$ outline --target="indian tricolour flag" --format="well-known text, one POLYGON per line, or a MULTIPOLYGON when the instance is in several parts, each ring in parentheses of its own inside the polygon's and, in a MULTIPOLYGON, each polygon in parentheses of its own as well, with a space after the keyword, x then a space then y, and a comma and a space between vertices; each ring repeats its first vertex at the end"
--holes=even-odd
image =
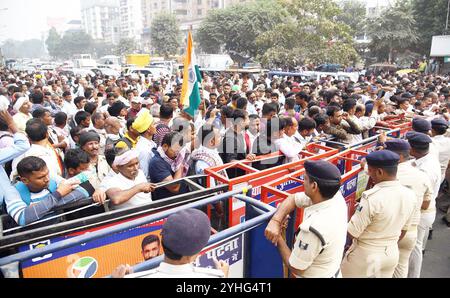
POLYGON ((184 111, 194 118, 195 114, 199 107, 201 102, 201 98, 199 89, 201 85, 202 79, 201 74, 197 65, 193 46, 193 41, 191 32, 189 32, 188 37, 188 42, 186 55, 184 64, 183 83, 182 89, 181 102, 184 108, 184 111))

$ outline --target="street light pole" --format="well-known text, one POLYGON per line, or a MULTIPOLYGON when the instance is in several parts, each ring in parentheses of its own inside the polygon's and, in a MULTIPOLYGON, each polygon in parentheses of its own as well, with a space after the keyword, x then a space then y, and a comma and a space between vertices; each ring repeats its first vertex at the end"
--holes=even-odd
POLYGON ((447 12, 446 25, 445 34, 448 34, 448 27, 449 21, 450 5, 450 0, 448 0, 448 7, 447 12))

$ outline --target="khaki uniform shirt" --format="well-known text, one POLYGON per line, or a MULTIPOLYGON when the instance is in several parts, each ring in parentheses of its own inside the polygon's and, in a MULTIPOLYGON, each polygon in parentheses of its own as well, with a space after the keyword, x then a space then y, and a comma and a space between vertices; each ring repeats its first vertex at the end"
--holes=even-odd
MULTIPOLYGON (((296 269, 305 271, 301 277, 328 278, 334 277, 339 271, 346 241, 348 214, 348 208, 342 195, 339 191, 332 199, 311 206, 305 209, 304 214, 304 220, 300 227, 300 231, 298 235, 292 252, 289 261, 290 265, 296 269), (310 231, 314 229, 321 235, 322 239, 316 234, 310 231)), ((299 199, 296 195, 296 203, 297 207, 303 207, 299 199)))
POLYGON ((436 211, 435 205, 437 205, 435 201, 438 195, 441 182, 441 170, 439 162, 437 157, 429 153, 427 155, 419 159, 417 159, 411 162, 412 166, 413 166, 425 173, 429 178, 432 187, 433 193, 430 204, 429 208, 421 213, 432 212, 436 211))
POLYGON ((386 181, 377 184, 371 189, 364 192, 355 213, 352 217, 349 223, 348 232, 359 241, 367 245, 379 247, 396 245, 402 230, 408 230, 413 219, 416 206, 416 196, 413 191, 404 186, 398 181, 386 181))
POLYGON ((91 165, 90 167, 91 175, 89 176, 89 180, 92 186, 96 189, 98 189, 102 183, 104 179, 108 174, 110 170, 110 168, 108 164, 104 155, 99 155, 98 157, 98 161, 96 165, 91 165))
POLYGON ((410 189, 415 192, 416 198, 416 206, 413 218, 410 225, 418 226, 420 219, 422 202, 427 201, 431 201, 433 193, 431 183, 427 175, 423 172, 412 166, 410 162, 404 162, 399 164, 398 168, 397 177, 401 184, 406 187, 410 189))

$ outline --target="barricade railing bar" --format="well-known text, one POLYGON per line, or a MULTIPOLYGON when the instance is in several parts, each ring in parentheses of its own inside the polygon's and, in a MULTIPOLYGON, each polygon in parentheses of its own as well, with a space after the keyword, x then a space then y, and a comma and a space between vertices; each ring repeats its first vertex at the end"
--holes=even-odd
MULTIPOLYGON (((351 148, 356 148, 364 146, 369 144, 374 143, 378 140, 379 136, 379 133, 378 135, 370 137, 365 139, 360 142, 352 144, 348 144, 340 142, 335 141, 334 138, 328 139, 321 139, 317 142, 322 142, 327 143, 338 146, 342 150, 340 151, 344 151, 351 148)), ((400 132, 401 130, 400 128, 388 129, 390 128, 380 127, 376 127, 381 130, 385 130, 386 135, 390 136, 400 132)))
POLYGON ((185 209, 200 207, 207 204, 211 204, 244 192, 248 191, 248 189, 241 189, 214 196, 214 197, 191 203, 155 214, 154 214, 141 218, 97 231, 61 241, 62 242, 53 243, 47 246, 11 255, 0 259, 0 266, 2 266, 16 262, 27 260, 60 250, 81 244, 119 232, 132 228, 155 222, 159 220, 167 218, 169 215, 185 209))
MULTIPOLYGON (((245 195, 234 195, 233 197, 240 200, 245 202, 253 206, 260 215, 256 217, 238 225, 227 229, 216 234, 212 235, 207 245, 204 250, 211 246, 235 236, 244 233, 269 221, 275 213, 276 209, 271 206, 254 199, 245 195)), ((157 267, 163 260, 165 256, 161 256, 139 264, 133 267, 133 272, 137 273, 153 269, 157 267)))
MULTIPOLYGON (((283 156, 282 152, 275 152, 270 154, 257 157, 255 161, 246 160, 238 161, 220 166, 207 169, 205 171, 209 178, 213 178, 222 183, 229 184, 239 184, 243 182, 251 180, 259 176, 272 172, 276 172, 296 167, 301 165, 300 161, 282 165, 268 169, 260 171, 247 165, 259 161, 269 160, 274 158, 283 156), (248 172, 246 175, 230 179, 220 174, 222 171, 237 167, 248 172)), ((317 143, 308 144, 305 149, 299 153, 304 158, 311 157, 316 155, 320 155, 322 157, 333 155, 339 152, 337 149, 331 148, 317 143), (320 154, 315 154, 310 151, 318 151, 322 150, 326 152, 320 154)))
MULTIPOLYGON (((129 219, 135 217, 141 217, 150 212, 156 212, 161 209, 165 209, 182 204, 188 203, 192 201, 196 201, 205 196, 210 196, 223 191, 227 191, 227 186, 223 185, 213 187, 194 191, 169 198, 152 202, 148 204, 126 209, 112 210, 108 212, 100 214, 56 224, 56 225, 42 227, 35 229, 22 231, 9 235, 2 236, 0 243, 0 250, 3 250, 25 244, 42 240, 42 239, 86 229, 129 219)), ((20 229, 29 228, 27 226, 20 229)), ((3 233, 7 233, 6 229, 3 233)))
MULTIPOLYGON (((295 190, 303 191, 304 180, 302 178, 305 173, 305 169, 303 167, 302 169, 270 182, 261 187, 261 202, 268 204, 276 204, 284 200, 294 192, 290 191, 279 190, 276 186, 280 186, 290 181, 298 182, 303 186, 301 186, 295 190)), ((353 157, 358 156, 363 157, 367 155, 367 152, 357 150, 349 149, 348 150, 324 159, 327 160, 336 165, 340 160, 344 161, 344 173, 341 179, 341 183, 343 186, 346 182, 354 177, 364 170, 360 165, 362 161, 353 157), (359 165, 354 166, 354 163, 359 165)), ((300 224, 303 218, 303 209, 298 209, 298 217, 296 223, 296 227, 300 224)), ((352 212, 354 206, 349 206, 349 211, 352 212)))
MULTIPOLYGON (((235 186, 250 184, 255 188, 265 184, 264 179, 276 179, 301 168, 306 160, 319 160, 337 154, 340 150, 314 143, 312 143, 307 145, 305 149, 300 153, 301 159, 295 162, 284 164, 274 167, 262 170, 258 170, 253 168, 249 168, 248 173, 245 175, 230 179, 221 174, 225 167, 231 166, 228 164, 223 166, 206 169, 205 172, 208 176, 207 181, 207 187, 213 185, 214 178, 218 182, 227 185, 231 191, 235 186)), ((245 214, 243 207, 236 207, 231 199, 227 202, 228 222, 229 226, 233 226, 240 223, 245 214)), ((233 167, 243 168, 238 166, 242 163, 241 162, 231 163, 232 168, 233 167)), ((279 152, 275 154, 271 154, 269 158, 273 158, 275 156, 281 156, 279 152)), ((247 164, 253 161, 243 161, 247 168, 247 164)), ((262 157, 267 160, 267 155, 262 157)), ((209 207, 208 214, 211 214, 209 207)))

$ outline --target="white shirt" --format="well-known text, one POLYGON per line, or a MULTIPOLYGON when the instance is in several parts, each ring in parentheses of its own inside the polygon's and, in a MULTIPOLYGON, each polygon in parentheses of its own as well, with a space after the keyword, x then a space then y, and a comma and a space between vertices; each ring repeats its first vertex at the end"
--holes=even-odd
POLYGON ((73 103, 74 102, 68 102, 65 100, 64 99, 63 104, 62 109, 61 109, 68 117, 69 118, 73 117, 77 112, 77 108, 76 107, 73 103))
POLYGON ((45 147, 37 144, 32 144, 29 150, 22 155, 13 160, 12 166, 11 181, 15 181, 14 180, 18 174, 17 171, 17 166, 20 161, 25 158, 31 156, 38 157, 44 160, 48 168, 49 172, 51 178, 57 176, 61 177, 62 175, 61 169, 59 165, 57 153, 50 145, 45 147))
POLYGON ((438 151, 439 160, 441 171, 441 183, 445 180, 445 176, 448 165, 450 158, 450 138, 443 135, 438 135, 432 138, 435 149, 438 151))
MULTIPOLYGON (((109 179, 104 179, 101 185, 101 188, 107 190, 116 188, 122 190, 128 190, 139 184, 148 182, 144 173, 140 169, 138 175, 135 180, 131 180, 125 177, 119 173, 109 179)), ((132 197, 131 199, 124 203, 120 205, 115 206, 111 209, 124 209, 142 205, 148 204, 152 202, 151 195, 150 193, 146 194, 146 193, 141 192, 132 197)))
POLYGON ((151 270, 139 273, 128 275, 124 278, 223 278, 224 276, 223 272, 219 270, 206 268, 202 268, 196 267, 192 264, 180 265, 173 265, 163 262, 162 262, 158 268, 151 270))
POLYGON ((277 148, 277 149, 281 151, 283 155, 287 157, 287 161, 294 160, 292 161, 298 160, 299 156, 298 155, 302 150, 303 149, 302 145, 295 141, 291 138, 285 136, 285 137, 275 140, 275 144, 277 148))
POLYGON ((372 129, 376 124, 378 119, 378 112, 374 109, 371 115, 372 116, 364 116, 360 118, 359 119, 362 129, 365 131, 372 129))
POLYGON ((259 134, 259 133, 255 135, 254 135, 248 130, 247 129, 246 134, 249 136, 250 144, 249 152, 252 153, 253 151, 253 147, 254 141, 258 138, 259 134))
POLYGON ((14 123, 15 123, 17 127, 20 132, 25 133, 26 125, 26 124, 29 120, 33 118, 31 114, 28 114, 28 115, 21 112, 18 112, 17 114, 13 116, 14 123))
POLYGON ((138 157, 140 165, 140 169, 142 170, 145 175, 145 177, 149 178, 149 164, 154 155, 152 151, 152 149, 157 147, 156 143, 152 140, 148 140, 147 138, 143 137, 141 137, 137 143, 135 148, 138 152, 139 157, 138 157))
MULTIPOLYGON (((303 149, 304 148, 305 148, 308 143, 312 140, 312 136, 306 137, 306 138, 301 135, 297 130, 296 132, 291 138, 296 142, 301 144, 303 149)), ((317 135, 319 135, 318 132, 317 135)), ((317 132, 316 130, 315 132, 317 132)))
MULTIPOLYGON (((361 143, 363 139, 362 136, 362 134, 351 134, 350 146, 351 145, 361 143)), ((350 120, 355 124, 361 129, 362 129, 362 123, 360 119, 355 116, 351 116, 351 118, 350 120)))

